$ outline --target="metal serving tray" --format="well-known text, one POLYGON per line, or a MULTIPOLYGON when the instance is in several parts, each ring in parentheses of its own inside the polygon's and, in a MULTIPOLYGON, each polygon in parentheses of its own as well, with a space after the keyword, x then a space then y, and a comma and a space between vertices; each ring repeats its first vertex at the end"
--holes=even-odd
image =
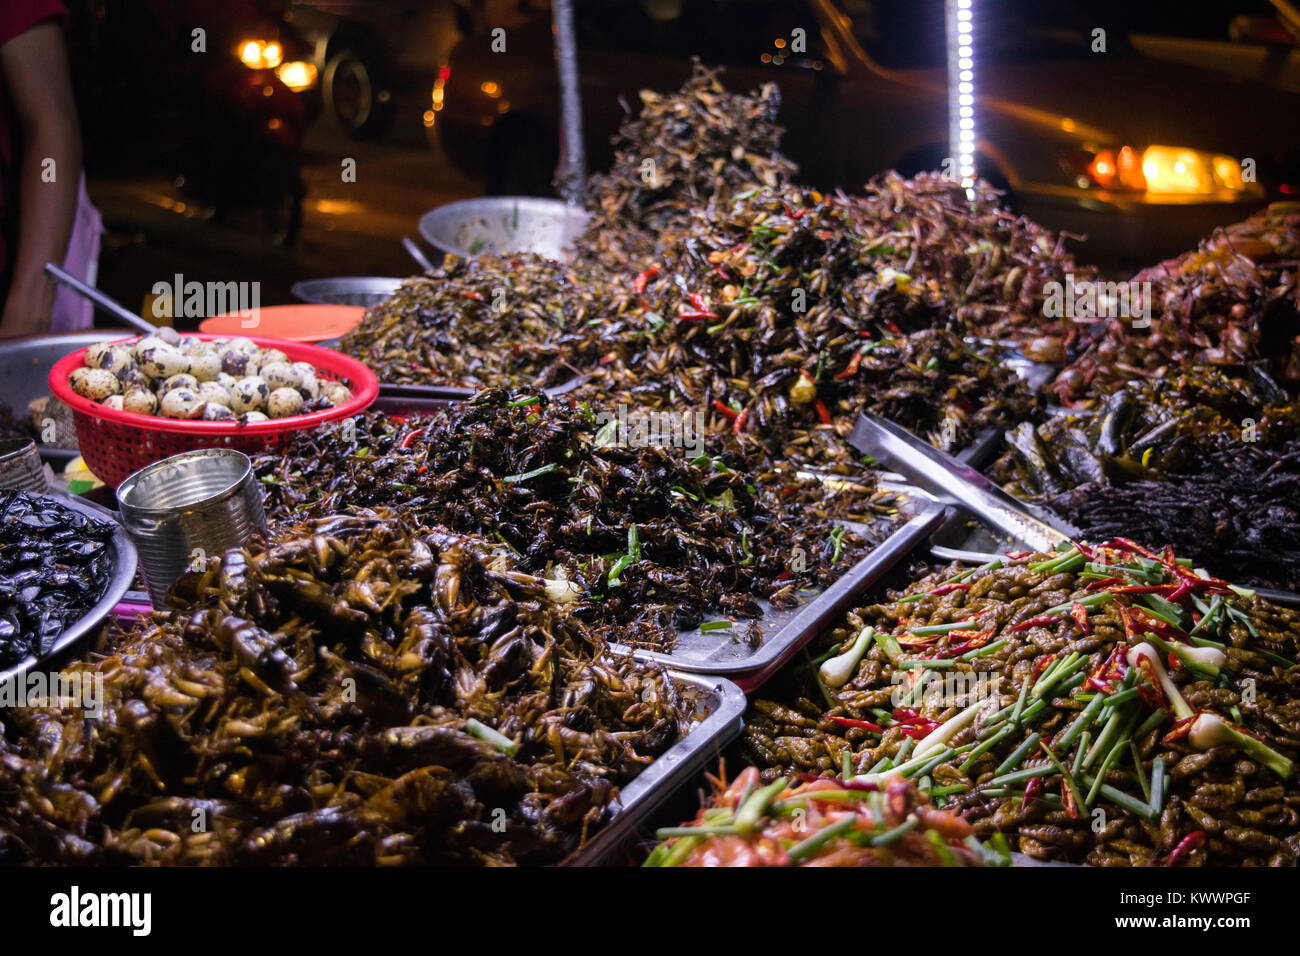
POLYGON ((694 692, 698 723, 621 790, 613 820, 595 837, 564 862, 568 866, 589 866, 612 865, 622 861, 618 858, 639 838, 638 830, 666 799, 712 763, 716 763, 724 748, 740 733, 746 702, 744 694, 736 684, 724 679, 671 670, 667 674, 683 693, 694 692))
POLYGON ((30 655, 9 668, 0 672, 0 682, 24 673, 43 660, 53 657, 69 647, 104 620, 128 591, 134 579, 137 563, 137 553, 115 513, 78 497, 59 493, 52 493, 43 497, 54 498, 60 504, 85 515, 114 525, 112 544, 115 553, 113 571, 105 591, 97 603, 58 636, 47 653, 42 655, 30 655))
MULTIPOLYGON (((944 506, 927 498, 906 494, 906 521, 827 589, 817 592, 798 607, 778 610, 764 600, 757 600, 764 613, 756 622, 763 632, 762 643, 752 648, 741 638, 748 622, 742 621, 730 629, 683 631, 671 651, 637 650, 639 656, 694 673, 726 675, 745 690, 752 690, 765 681, 816 635, 831 625, 895 564, 924 541, 942 520, 944 506)), ((862 526, 849 523, 848 528, 860 530, 862 526)), ((627 650, 618 644, 614 649, 627 650)))
MULTIPOLYGON (((116 330, 88 330, 0 340, 0 401, 11 406, 16 419, 26 418, 31 400, 49 396, 47 380, 50 370, 57 361, 72 352, 102 341, 112 341, 133 334, 130 329, 116 330)), ((49 446, 38 441, 37 446, 43 459, 52 463, 65 464, 78 456, 78 450, 49 446)))

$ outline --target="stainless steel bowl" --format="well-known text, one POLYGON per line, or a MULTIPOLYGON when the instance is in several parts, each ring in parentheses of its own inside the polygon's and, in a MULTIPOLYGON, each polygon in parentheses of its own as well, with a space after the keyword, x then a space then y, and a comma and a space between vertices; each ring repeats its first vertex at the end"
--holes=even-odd
POLYGON ((419 221, 419 231, 425 240, 444 252, 468 258, 483 253, 531 252, 553 259, 566 259, 570 246, 585 230, 590 215, 582 208, 570 206, 559 200, 530 197, 492 197, 465 200, 438 207, 424 214, 419 221))
POLYGON ((190 568, 202 566, 210 556, 248 544, 266 524, 260 483, 253 474, 249 457, 232 449, 208 448, 181 453, 145 467, 124 480, 116 491, 123 522, 139 552, 141 568, 154 608, 166 608, 165 595, 170 585, 190 568))
MULTIPOLYGON (((116 340, 139 334, 129 329, 107 329, 4 339, 0 341, 0 401, 10 406, 16 419, 26 418, 30 401, 49 395, 47 384, 49 371, 59 359, 77 350, 99 342, 116 340)), ((79 453, 74 449, 57 448, 38 442, 40 456, 51 462, 62 464, 72 460, 79 453)))
POLYGON ((0 671, 0 682, 25 673, 42 660, 59 654, 102 622, 130 589, 137 567, 137 553, 127 533, 113 512, 76 496, 50 492, 46 497, 54 498, 61 505, 96 519, 114 525, 112 544, 115 553, 112 576, 104 593, 96 604, 56 638, 47 654, 25 658, 6 670, 0 671))
POLYGON ((347 305, 369 307, 383 301, 392 295, 405 279, 384 277, 337 277, 302 280, 292 286, 291 293, 301 301, 314 304, 347 305))

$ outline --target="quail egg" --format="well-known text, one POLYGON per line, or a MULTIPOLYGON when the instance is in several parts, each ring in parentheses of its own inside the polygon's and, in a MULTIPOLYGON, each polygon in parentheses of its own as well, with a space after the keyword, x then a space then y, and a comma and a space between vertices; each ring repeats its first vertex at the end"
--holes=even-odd
POLYGON ((154 393, 149 387, 141 385, 128 385, 123 395, 122 409, 128 412, 145 415, 153 415, 157 413, 158 407, 158 400, 154 393))
POLYGON ((278 362, 285 363, 289 362, 288 356, 283 351, 273 348, 261 349, 259 353, 259 364, 264 366, 268 364, 278 362))
POLYGON ((219 373, 215 381, 229 390, 233 388, 238 381, 238 377, 224 372, 219 373))
POLYGON ((199 382, 198 393, 206 402, 230 408, 233 400, 230 389, 216 381, 199 382))
POLYGON ((228 374, 238 377, 258 375, 259 367, 255 355, 233 348, 228 348, 220 354, 221 362, 221 370, 228 374))
POLYGON ((120 370, 135 365, 133 349, 129 346, 119 344, 97 343, 88 348, 85 354, 85 363, 88 367, 101 369, 120 375, 120 370))
POLYGON ((166 379, 174 375, 189 372, 189 359, 176 347, 163 343, 136 348, 136 358, 141 368, 153 378, 166 379))
POLYGON ((263 422, 269 420, 267 415, 258 411, 248 411, 242 415, 243 421, 246 423, 263 422))
POLYGON ((104 407, 119 411, 123 410, 123 396, 119 394, 113 394, 102 399, 98 402, 104 407))
POLYGON ((196 377, 188 373, 181 373, 170 377, 163 381, 157 388, 157 393, 160 399, 175 388, 187 388, 193 391, 198 391, 199 383, 196 377))
POLYGON ((259 373, 272 389, 289 388, 296 388, 301 380, 301 375, 293 366, 286 362, 277 361, 262 366, 259 373))
POLYGON ((259 411, 265 408, 270 394, 270 390, 265 380, 258 376, 247 376, 239 380, 231 391, 231 407, 233 411, 238 412, 259 411))
POLYGON ((235 413, 227 406, 210 402, 206 402, 203 413, 203 419, 209 421, 231 421, 235 419, 235 413))
POLYGON ((353 396, 349 388, 340 382, 330 381, 320 382, 321 395, 330 405, 339 406, 351 400, 353 396))
POLYGON ((303 398, 296 389, 288 387, 282 387, 274 390, 270 393, 266 406, 267 413, 272 418, 280 418, 301 413, 303 398))
POLYGON ((75 392, 84 397, 94 400, 99 400, 111 395, 118 394, 121 390, 119 381, 113 373, 102 369, 81 367, 72 372, 69 379, 69 383, 75 392))
POLYGON ((171 346, 180 346, 181 342, 181 336, 173 327, 167 326, 158 326, 155 336, 171 346))
POLYGON ((206 404, 194 389, 182 387, 168 392, 162 397, 160 407, 164 417, 176 419, 194 419, 199 418, 203 415, 206 404))
POLYGON ((319 397, 320 389, 315 369, 310 363, 302 362, 295 362, 290 366, 298 375, 300 380, 293 386, 306 398, 314 399, 319 397))
POLYGON ((200 382, 216 380, 223 369, 222 357, 214 351, 204 349, 192 351, 188 353, 190 364, 190 373, 200 382))

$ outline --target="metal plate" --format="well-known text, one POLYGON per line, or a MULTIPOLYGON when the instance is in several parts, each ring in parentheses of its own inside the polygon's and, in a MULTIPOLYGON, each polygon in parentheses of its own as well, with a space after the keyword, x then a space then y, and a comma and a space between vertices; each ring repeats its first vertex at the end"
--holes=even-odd
MULTIPOLYGON (((919 497, 909 499, 904 506, 908 519, 824 591, 817 592, 795 608, 777 609, 764 600, 757 601, 765 613, 755 621, 763 632, 762 643, 753 648, 739 638, 745 622, 735 628, 706 631, 697 629, 679 634, 678 643, 669 651, 637 650, 639 656, 695 673, 725 675, 751 690, 772 675, 795 653, 857 602, 863 593, 895 564, 925 540, 942 519, 943 505, 919 497)), ((849 528, 862 528, 848 523, 849 528)))
MULTIPOLYGON (((73 352, 98 342, 115 340, 137 334, 131 330, 91 330, 0 340, 0 401, 11 406, 17 418, 26 418, 29 402, 49 395, 47 381, 50 370, 58 360, 73 352)), ((37 443, 43 459, 63 465, 78 455, 77 450, 57 448, 37 443)))
POLYGON ((306 303, 370 307, 389 298, 406 279, 384 277, 364 276, 360 277, 343 277, 300 280, 291 287, 290 292, 296 298, 306 303))
POLYGON ((136 550, 113 512, 78 497, 57 493, 52 493, 43 497, 53 498, 60 504, 94 519, 110 523, 115 527, 112 540, 115 556, 112 574, 104 593, 96 604, 58 636, 47 653, 39 656, 30 655, 8 669, 0 672, 0 682, 24 673, 39 662, 54 656, 66 649, 104 620, 128 591, 134 579, 137 562, 136 550))
POLYGON ((620 791, 615 817, 599 834, 564 863, 569 866, 616 865, 619 857, 637 837, 637 830, 670 795, 721 755, 722 750, 740 733, 746 699, 740 688, 728 680, 671 670, 667 673, 683 693, 694 692, 698 723, 620 791))

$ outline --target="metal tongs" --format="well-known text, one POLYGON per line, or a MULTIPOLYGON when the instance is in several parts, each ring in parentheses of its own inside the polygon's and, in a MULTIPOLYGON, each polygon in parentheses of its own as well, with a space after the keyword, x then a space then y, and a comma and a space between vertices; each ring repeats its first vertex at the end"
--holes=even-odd
POLYGON ((862 412, 848 440, 855 449, 890 466, 925 490, 944 500, 958 504, 998 531, 1035 550, 1054 550, 1059 542, 1078 536, 1077 529, 1056 518, 1049 519, 1031 510, 974 469, 923 441, 899 426, 869 413, 862 412))

